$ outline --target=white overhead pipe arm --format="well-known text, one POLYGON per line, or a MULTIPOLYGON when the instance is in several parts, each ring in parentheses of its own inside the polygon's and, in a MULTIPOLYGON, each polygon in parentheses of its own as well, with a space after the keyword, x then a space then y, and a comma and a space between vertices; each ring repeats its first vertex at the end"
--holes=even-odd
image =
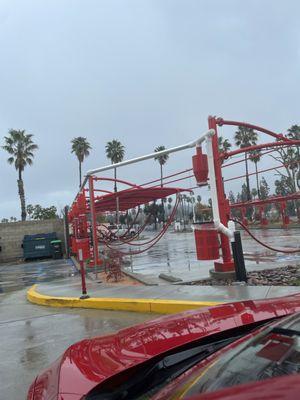
POLYGON ((209 129, 208 131, 203 134, 197 139, 193 141, 186 144, 175 147, 157 152, 150 153, 150 154, 135 158, 123 161, 118 163, 112 164, 107 165, 102 167, 87 171, 82 184, 79 189, 79 193, 83 189, 87 181, 89 176, 97 173, 132 164, 142 161, 150 159, 167 154, 174 153, 185 149, 192 148, 196 146, 200 146, 204 142, 208 135, 212 135, 215 131, 213 129, 209 129))
POLYGON ((87 171, 87 177, 96 173, 105 171, 135 163, 168 154, 180 151, 188 148, 192 148, 196 146, 201 144, 205 140, 208 135, 213 135, 215 130, 211 129, 206 132, 198 139, 188 143, 175 147, 163 150, 158 152, 154 152, 143 156, 127 160, 118 163, 106 165, 102 167, 87 171))

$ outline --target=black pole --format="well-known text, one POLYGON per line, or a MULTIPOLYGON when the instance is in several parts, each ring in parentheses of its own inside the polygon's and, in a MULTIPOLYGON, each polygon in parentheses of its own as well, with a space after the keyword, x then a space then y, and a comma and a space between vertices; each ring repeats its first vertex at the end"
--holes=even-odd
POLYGON ((235 231, 234 234, 234 240, 235 241, 231 242, 234 261, 235 266, 236 278, 237 281, 242 281, 247 282, 247 275, 245 266, 243 250, 242 245, 241 236, 239 231, 235 231))

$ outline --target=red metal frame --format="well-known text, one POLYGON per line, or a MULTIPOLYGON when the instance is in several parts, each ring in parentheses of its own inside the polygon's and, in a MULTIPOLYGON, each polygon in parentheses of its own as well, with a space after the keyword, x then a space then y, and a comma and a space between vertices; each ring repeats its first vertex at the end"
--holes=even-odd
POLYGON ((277 195, 279 196, 271 196, 266 199, 261 200, 261 199, 252 200, 247 202, 233 203, 229 204, 231 209, 245 207, 256 206, 269 204, 286 202, 287 201, 300 199, 300 193, 298 192, 299 193, 294 193, 289 195, 283 196, 277 195))
MULTIPOLYGON (((104 177, 89 176, 88 180, 89 184, 89 189, 84 189, 78 193, 69 212, 68 218, 72 224, 75 238, 90 238, 90 232, 94 246, 93 253, 93 263, 98 266, 101 261, 99 256, 97 232, 97 222, 96 217, 98 213, 118 210, 123 211, 178 192, 189 189, 175 188, 157 185, 146 187, 161 180, 158 179, 139 185, 123 180, 104 177), (116 193, 108 190, 96 189, 93 183, 102 181, 117 182, 129 186, 129 188, 116 193), (96 192, 105 194, 101 196, 95 194, 96 192), (88 221, 87 215, 90 215, 90 221, 88 221), (84 196, 89 193, 89 197, 84 196), (118 201, 119 205, 115 205, 118 201)), ((230 208, 240 208, 244 217, 244 221, 246 224, 246 211, 247 203, 231 205, 226 197, 224 187, 224 181, 222 175, 222 168, 240 162, 241 160, 230 163, 226 165, 222 165, 223 161, 229 157, 257 149, 270 148, 274 151, 279 146, 287 146, 300 145, 300 140, 290 140, 282 134, 278 134, 262 127, 244 122, 225 120, 211 116, 208 119, 209 129, 213 129, 216 133, 212 137, 214 164, 217 193, 217 198, 221 224, 228 226, 228 222, 230 218, 230 208), (272 143, 266 143, 244 148, 238 149, 225 153, 219 153, 218 144, 218 128, 224 125, 243 126, 264 133, 278 140, 272 143)), ((230 243, 228 237, 220 233, 222 260, 215 261, 215 270, 219 272, 226 272, 234 270, 234 264, 231 256, 230 243)), ((164 177, 164 185, 166 185, 194 177, 194 175, 189 175, 168 181, 167 179, 192 171, 192 167, 164 177)), ((252 202, 251 205, 257 204, 260 208, 260 212, 262 216, 262 223, 266 222, 263 212, 263 202, 252 202)), ((281 205, 281 214, 286 225, 288 221, 284 205, 281 205)), ((286 198, 279 201, 280 205, 290 198, 286 198)), ((226 179, 226 181, 241 178, 239 177, 226 179)), ((265 172, 274 168, 270 168, 260 172, 265 172)), ((281 168, 283 166, 279 166, 275 168, 281 168)))
POLYGON ((229 120, 223 120, 225 119, 218 117, 220 118, 216 118, 216 122, 218 126, 228 125, 232 126, 236 126, 240 127, 240 126, 248 128, 264 133, 277 139, 278 140, 289 141, 291 140, 287 138, 281 133, 278 134, 257 125, 252 124, 245 122, 229 120))
MULTIPOLYGON (((222 175, 222 164, 223 160, 242 153, 265 148, 274 148, 280 146, 295 145, 300 146, 300 140, 291 140, 282 134, 276 133, 262 127, 245 122, 227 120, 210 116, 208 119, 208 125, 210 129, 214 129, 216 134, 213 137, 213 146, 214 164, 215 170, 220 220, 223 225, 227 226, 230 216, 230 208, 236 207, 241 209, 244 223, 247 224, 246 213, 246 208, 248 203, 242 203, 239 205, 230 205, 226 197, 224 187, 224 182, 240 178, 241 176, 223 180, 222 175), (224 153, 219 153, 218 144, 218 132, 217 127, 222 125, 239 126, 247 127, 266 134, 276 139, 276 142, 266 143, 238 149, 224 153)), ((218 272, 226 272, 234 269, 234 264, 231 259, 231 255, 228 238, 224 234, 220 233, 223 262, 215 261, 215 270, 218 272)), ((284 226, 289 222, 287 217, 285 214, 285 208, 281 206, 282 211, 281 211, 284 226)), ((278 167, 272 168, 259 172, 264 172, 278 168, 283 166, 278 167)), ((232 165, 241 161, 237 161, 227 165, 232 165)), ((280 202, 287 201, 287 198, 281 200, 280 202)), ((257 202, 258 206, 265 203, 257 202)), ((266 222, 264 216, 264 223, 266 222)))
MULTIPOLYGON (((219 211, 220 215, 220 222, 227 227, 230 215, 229 203, 225 195, 222 173, 220 156, 218 146, 218 139, 217 118, 210 116, 208 119, 208 127, 215 130, 215 134, 212 138, 213 152, 217 191, 219 211)), ((220 236, 223 261, 216 261, 214 264, 216 272, 226 272, 234 270, 234 263, 231 256, 230 245, 228 237, 221 232, 220 236)))

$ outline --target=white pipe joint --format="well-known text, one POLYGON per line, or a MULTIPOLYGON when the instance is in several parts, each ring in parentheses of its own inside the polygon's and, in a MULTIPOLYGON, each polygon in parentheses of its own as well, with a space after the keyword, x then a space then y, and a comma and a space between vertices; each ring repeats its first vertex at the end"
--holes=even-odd
POLYGON ((228 227, 227 227, 218 220, 214 220, 214 225, 218 232, 219 232, 225 235, 232 241, 234 241, 234 237, 235 225, 233 221, 229 221, 228 223, 228 227))

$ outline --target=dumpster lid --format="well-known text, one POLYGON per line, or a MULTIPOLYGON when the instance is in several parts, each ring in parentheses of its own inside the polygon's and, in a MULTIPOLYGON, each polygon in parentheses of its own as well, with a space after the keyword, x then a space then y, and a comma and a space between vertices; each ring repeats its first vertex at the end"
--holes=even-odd
POLYGON ((53 233, 41 233, 30 235, 24 235, 23 241, 41 240, 46 239, 50 240, 50 239, 54 240, 58 238, 57 237, 56 232, 51 232, 53 233))

